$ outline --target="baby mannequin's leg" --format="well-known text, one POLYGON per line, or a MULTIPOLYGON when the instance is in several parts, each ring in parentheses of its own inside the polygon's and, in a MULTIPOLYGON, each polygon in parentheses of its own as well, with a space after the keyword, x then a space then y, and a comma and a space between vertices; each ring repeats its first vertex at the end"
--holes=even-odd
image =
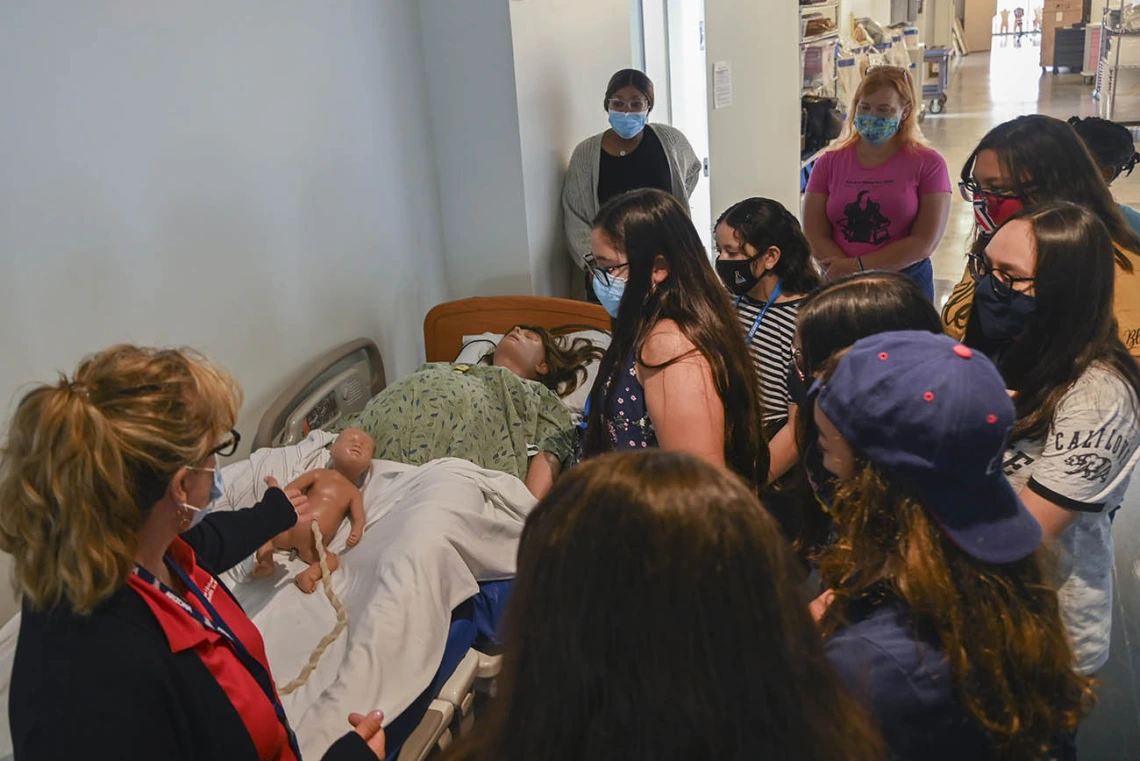
POLYGON ((256 551, 256 564, 252 573, 254 577, 259 578, 271 575, 275 569, 275 564, 272 556, 275 549, 271 540, 256 551))
MULTIPOLYGON (((321 578, 321 568, 319 562, 315 562, 310 564, 309 568, 299 574, 295 578, 295 583, 301 590, 307 594, 314 592, 316 590, 321 578)), ((336 554, 330 551, 326 553, 327 560, 330 573, 336 571, 339 565, 339 562, 336 554)))

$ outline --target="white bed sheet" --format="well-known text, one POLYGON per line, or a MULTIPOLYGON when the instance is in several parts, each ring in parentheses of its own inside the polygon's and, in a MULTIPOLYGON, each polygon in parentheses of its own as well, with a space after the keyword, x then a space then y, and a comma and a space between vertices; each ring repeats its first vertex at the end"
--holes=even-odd
MULTIPOLYGON (((362 490, 365 499, 366 529, 361 542, 341 555, 341 568, 333 574, 333 586, 349 612, 349 627, 329 648, 305 686, 282 700, 306 758, 319 758, 332 742, 348 730, 347 713, 380 709, 394 719, 429 685, 442 659, 452 610, 478 591, 478 582, 513 577, 517 544, 525 518, 536 501, 520 480, 506 474, 484 470, 466 461, 448 458, 417 467, 377 460, 362 490)), ((270 579, 244 580, 239 570, 223 577, 263 634, 270 665, 279 686, 291 681, 307 662, 314 647, 335 625, 335 615, 323 591, 305 596, 291 581, 306 564, 278 555, 282 567, 270 579)), ((259 451, 248 460, 225 467, 226 494, 219 507, 248 506, 264 493, 264 475, 273 475, 284 484, 306 470, 325 465, 330 434, 316 432, 297 446, 259 451)), ((0 630, 0 711, 7 717, 9 679, 19 627, 19 615, 0 630)), ((11 736, 5 719, 0 736, 0 759, 12 756, 11 736)), ((329 546, 340 553, 350 530, 346 520, 329 546)))

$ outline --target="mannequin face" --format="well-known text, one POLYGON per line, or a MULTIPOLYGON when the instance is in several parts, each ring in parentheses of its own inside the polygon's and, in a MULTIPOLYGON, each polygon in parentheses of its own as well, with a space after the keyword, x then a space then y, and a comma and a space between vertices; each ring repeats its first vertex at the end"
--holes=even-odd
POLYGON ((535 380, 550 371, 546 359, 546 349, 538 333, 516 326, 500 341, 495 350, 493 360, 494 365, 510 369, 524 379, 535 380))
POLYGON ((375 443, 369 435, 360 429, 350 428, 342 432, 335 441, 330 452, 334 468, 352 482, 356 482, 370 468, 375 448, 375 443))
POLYGON ((838 430, 816 404, 814 414, 814 418, 819 432, 818 441, 823 458, 824 468, 841 480, 851 479, 855 473, 856 457, 850 445, 838 430))

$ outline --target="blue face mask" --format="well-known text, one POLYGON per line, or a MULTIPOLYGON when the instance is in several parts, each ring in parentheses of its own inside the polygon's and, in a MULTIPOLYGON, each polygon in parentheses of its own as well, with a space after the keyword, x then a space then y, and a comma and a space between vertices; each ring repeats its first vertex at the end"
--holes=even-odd
POLYGON ((648 111, 636 112, 625 112, 609 110, 609 123, 616 133, 624 139, 632 139, 642 132, 646 125, 648 111))
POLYGON ((622 278, 618 278, 611 275, 608 284, 604 283, 602 278, 597 276, 593 277, 593 290, 599 301, 611 318, 617 319, 620 304, 623 298, 626 280, 622 278))
POLYGON ((857 114, 854 119, 854 126, 861 137, 871 145, 881 145, 889 141, 898 131, 900 124, 900 119, 896 116, 878 116, 870 114, 857 114))
MULTIPOLYGON (((199 524, 207 515, 215 510, 217 501, 224 495, 224 485, 220 468, 214 467, 214 477, 210 493, 210 501, 207 506, 201 508, 185 503, 181 506, 192 511, 193 513, 190 523, 186 530, 188 530, 199 524)), ((194 468, 198 470, 205 470, 200 468, 194 468)))

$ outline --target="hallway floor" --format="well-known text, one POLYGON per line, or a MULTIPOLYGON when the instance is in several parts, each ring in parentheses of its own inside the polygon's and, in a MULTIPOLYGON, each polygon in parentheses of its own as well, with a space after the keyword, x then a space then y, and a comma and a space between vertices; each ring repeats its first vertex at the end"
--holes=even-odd
MULTIPOLYGON (((995 48, 990 52, 975 53, 962 58, 951 75, 945 110, 940 116, 928 114, 921 126, 928 140, 946 159, 955 190, 950 217, 945 236, 934 258, 937 303, 941 305, 963 273, 965 256, 974 226, 971 206, 956 192, 962 166, 978 142, 992 127, 1022 114, 1041 113, 1063 119, 1076 115, 1085 116, 1097 115, 1097 102, 1091 98, 1091 88, 1080 74, 1043 74, 1040 67, 1037 38, 1028 39, 1019 47, 1009 37, 995 39, 995 48)), ((1140 174, 1138 170, 1132 177, 1119 179, 1112 187, 1117 200, 1140 208, 1140 174)), ((1140 95, 1125 97, 1118 95, 1116 118, 1140 118, 1140 95)))

